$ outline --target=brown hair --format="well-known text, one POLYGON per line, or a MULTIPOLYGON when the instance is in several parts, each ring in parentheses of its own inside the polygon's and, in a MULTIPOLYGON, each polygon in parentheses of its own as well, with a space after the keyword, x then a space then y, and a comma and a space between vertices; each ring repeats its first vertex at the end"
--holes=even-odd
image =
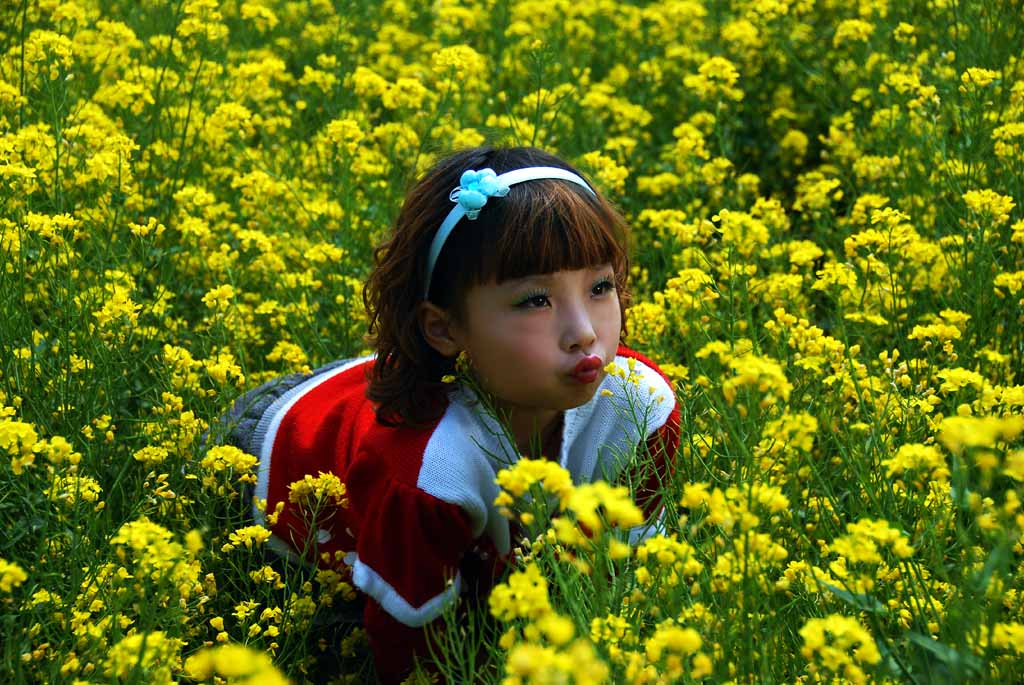
MULTIPOLYGON (((437 163, 408 193, 389 240, 374 250, 374 267, 362 292, 369 319, 369 342, 378 352, 366 395, 377 404, 377 419, 386 425, 419 424, 436 418, 443 410, 446 387, 439 379, 453 370, 454 359, 443 357, 427 343, 419 328, 417 309, 423 298, 427 253, 437 230, 454 205, 448 198, 464 170, 490 168, 499 174, 522 167, 555 166, 579 173, 559 158, 533 147, 500 148, 482 147, 457 152, 437 163)), ((463 217, 447 239, 434 268, 428 299, 461 321, 466 293, 475 285, 612 263, 621 304, 627 306, 628 258, 626 248, 628 228, 622 216, 604 198, 568 181, 545 179, 515 184, 505 198, 493 198, 473 222, 463 217)))

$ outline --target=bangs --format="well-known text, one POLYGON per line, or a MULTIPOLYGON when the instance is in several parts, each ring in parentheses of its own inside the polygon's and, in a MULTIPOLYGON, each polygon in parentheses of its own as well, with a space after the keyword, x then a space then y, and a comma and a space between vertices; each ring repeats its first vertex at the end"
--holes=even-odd
POLYGON ((495 243, 495 250, 485 252, 481 272, 499 282, 535 274, 547 274, 559 271, 587 268, 607 263, 617 264, 624 255, 614 231, 614 217, 604 212, 596 198, 577 185, 555 180, 546 180, 523 184, 522 191, 506 209, 501 232, 495 243))
POLYGON ((514 185, 506 197, 490 199, 476 220, 461 219, 452 232, 439 257, 431 287, 432 301, 445 308, 454 303, 449 295, 465 292, 473 286, 494 281, 498 283, 531 275, 594 267, 610 263, 616 271, 616 279, 623 285, 627 276, 626 225, 620 215, 605 202, 577 184, 544 178, 514 185))

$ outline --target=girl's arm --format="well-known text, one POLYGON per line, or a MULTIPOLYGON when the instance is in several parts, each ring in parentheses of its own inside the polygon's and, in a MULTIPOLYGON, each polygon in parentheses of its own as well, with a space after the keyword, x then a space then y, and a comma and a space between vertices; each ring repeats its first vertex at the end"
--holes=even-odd
POLYGON ((412 669, 415 658, 430 659, 426 635, 427 628, 458 596, 463 581, 459 573, 460 562, 474 544, 475 539, 468 516, 459 506, 438 499, 394 476, 403 469, 392 462, 398 455, 381 455, 358 460, 347 476, 351 510, 358 515, 356 558, 353 567, 353 583, 368 596, 364 617, 379 681, 384 684, 401 682, 412 669))

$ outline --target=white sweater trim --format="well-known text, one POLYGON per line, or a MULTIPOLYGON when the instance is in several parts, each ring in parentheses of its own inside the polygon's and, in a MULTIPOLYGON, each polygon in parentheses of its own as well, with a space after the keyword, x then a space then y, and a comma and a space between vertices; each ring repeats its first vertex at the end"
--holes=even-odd
POLYGON ((363 563, 356 555, 352 569, 353 584, 362 591, 377 601, 386 612, 404 625, 415 628, 421 627, 440 615, 449 604, 458 596, 461 586, 461 576, 457 573, 444 591, 428 600, 419 607, 414 607, 396 591, 394 587, 369 566, 363 563))

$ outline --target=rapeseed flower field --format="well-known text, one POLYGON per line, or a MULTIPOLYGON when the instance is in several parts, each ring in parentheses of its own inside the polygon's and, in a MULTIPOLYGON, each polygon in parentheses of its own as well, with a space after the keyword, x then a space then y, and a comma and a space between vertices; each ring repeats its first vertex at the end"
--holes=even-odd
MULTIPOLYGON (((524 460, 501 475, 502 503, 528 534, 509 577, 482 607, 463 608, 437 640, 443 680, 484 683, 1007 683, 1024 681, 1024 59, 1024 16, 1020 2, 776 0, 330 2, 326 0, 10 0, 0 6, 0 636, 0 681, 16 683, 360 683, 372 679, 363 632, 336 627, 355 593, 342 574, 277 561, 241 493, 254 476, 255 457, 202 439, 238 394, 268 379, 363 351, 362 280, 410 182, 444 152, 476 144, 531 144, 557 152, 578 165, 623 211, 633 227, 632 303, 627 340, 672 375, 681 405, 683 444, 666 494, 665 533, 634 544, 618 533, 640 517, 626 484, 575 487, 554 463, 524 460)), ((311 477, 294 490, 313 504, 345 500, 341 484, 311 477)), ((615 369, 617 380, 645 393, 628 369, 615 369)))

